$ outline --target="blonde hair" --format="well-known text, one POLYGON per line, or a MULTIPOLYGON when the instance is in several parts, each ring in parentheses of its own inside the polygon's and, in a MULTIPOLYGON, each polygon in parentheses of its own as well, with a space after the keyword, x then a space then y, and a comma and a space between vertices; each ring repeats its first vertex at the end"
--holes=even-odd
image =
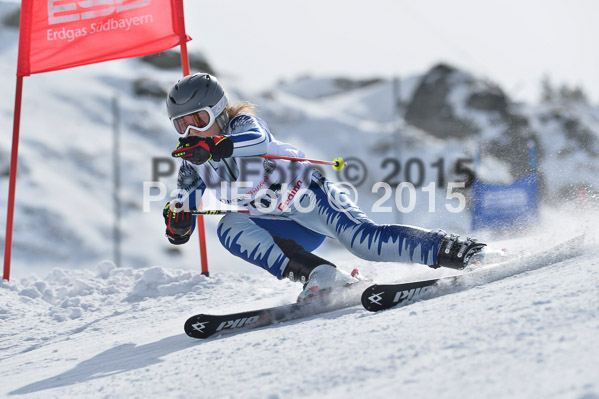
POLYGON ((226 110, 230 119, 232 119, 237 116, 241 114, 245 114, 249 115, 256 116, 257 108, 255 104, 245 101, 244 101, 232 106, 231 105, 227 106, 226 110))

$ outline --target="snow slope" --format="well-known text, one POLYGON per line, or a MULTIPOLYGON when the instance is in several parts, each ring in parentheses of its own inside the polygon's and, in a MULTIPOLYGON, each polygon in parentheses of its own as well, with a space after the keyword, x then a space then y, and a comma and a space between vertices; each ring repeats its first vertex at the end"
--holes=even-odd
MULTIPOLYGON (((189 338, 182 333, 183 321, 192 313, 209 310, 216 312, 235 311, 293 301, 299 287, 288 282, 278 282, 265 275, 220 274, 209 279, 196 273, 158 267, 138 269, 118 268, 106 262, 93 270, 55 270, 43 279, 32 278, 0 285, 0 332, 0 393, 9 397, 116 397, 139 398, 153 397, 334 398, 384 396, 460 398, 503 397, 508 398, 598 398, 599 348, 594 344, 599 330, 599 307, 596 302, 599 272, 595 239, 577 258, 464 291, 374 314, 356 307, 238 334, 201 341, 189 338)), ((362 263, 361 270, 381 277, 399 265, 362 263)))

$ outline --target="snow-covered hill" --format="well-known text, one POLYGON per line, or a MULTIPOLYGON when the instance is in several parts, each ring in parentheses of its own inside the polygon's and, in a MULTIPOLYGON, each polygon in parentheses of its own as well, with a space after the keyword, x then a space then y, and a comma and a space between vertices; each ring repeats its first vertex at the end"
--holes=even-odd
MULTIPOLYGON (((179 69, 159 69, 138 59, 129 59, 32 76, 25 79, 20 144, 11 281, 0 283, 0 395, 11 397, 246 397, 250 398, 400 396, 433 397, 523 397, 599 398, 599 352, 594 342, 599 332, 597 250, 599 217, 596 208, 599 130, 599 109, 589 104, 554 101, 543 105, 513 103, 497 87, 466 72, 441 65, 397 83, 384 79, 357 81, 328 77, 300 79, 256 92, 225 72, 221 79, 232 97, 254 101, 278 138, 302 148, 310 157, 325 159, 341 156, 363 161, 369 173, 358 190, 360 204, 369 211, 382 194, 370 192, 375 181, 404 179, 406 171, 393 175, 393 159, 418 159, 424 166, 425 182, 464 180, 453 168, 457 159, 472 159, 481 147, 486 153, 477 171, 486 178, 506 182, 522 173, 521 154, 503 157, 505 149, 532 138, 538 146, 545 193, 541 222, 524 236, 498 239, 485 231, 479 237, 498 247, 540 249, 585 231, 586 249, 578 258, 465 291, 377 314, 357 307, 237 335, 198 342, 183 335, 182 324, 192 313, 236 311, 293 302, 301 287, 288 281, 278 281, 258 268, 244 264, 222 249, 214 233, 219 217, 206 217, 211 278, 200 276, 197 243, 173 248, 164 237, 161 210, 166 199, 151 203, 150 212, 143 212, 143 182, 152 180, 152 159, 168 157, 177 140, 166 117, 162 98, 136 95, 136 81, 160 93, 180 77, 179 69), (112 99, 119 98, 121 140, 122 263, 112 264, 112 99), (439 90, 444 93, 437 104, 444 112, 414 113, 414 103, 439 90), (451 123, 470 133, 465 137, 439 134, 451 123), (394 105, 394 90, 398 90, 398 104, 394 105)), ((0 202, 0 237, 4 238, 15 83, 18 31, 0 24, 0 202)), ((429 212, 429 195, 419 190, 415 210, 406 214, 391 212, 371 213, 380 223, 402 222, 470 235, 469 211, 454 214, 445 209, 445 191, 437 190, 435 212, 429 212)), ((349 270, 358 266, 362 274, 378 281, 407 281, 444 275, 449 272, 411 265, 370 263, 356 258, 328 240, 316 253, 349 270)), ((17 4, 0 2, 0 18, 14 11, 17 4)), ((175 175, 160 178, 169 190, 175 188, 175 175)), ((324 170, 335 181, 350 178, 324 170)))
MULTIPOLYGON (((244 84, 225 73, 221 79, 233 98, 254 101, 276 137, 302 148, 309 157, 328 160, 341 156, 364 168, 336 175, 330 168, 322 170, 333 180, 349 181, 358 187, 359 203, 379 223, 397 222, 470 234, 470 215, 468 211, 451 213, 446 206, 455 205, 439 182, 465 181, 467 174, 455 172, 458 160, 471 169, 478 150, 485 151, 477 172, 488 180, 509 181, 525 171, 522 150, 531 139, 538 143, 539 165, 547 203, 554 208, 563 205, 563 200, 586 195, 585 201, 593 202, 597 192, 595 177, 599 171, 599 109, 587 104, 557 102, 540 106, 513 103, 499 88, 466 72, 440 65, 421 75, 403 79, 397 83, 382 78, 359 81, 329 77, 307 78, 255 92, 244 89, 244 84), (420 182, 413 212, 399 213, 392 198, 380 204, 390 212, 371 212, 385 193, 382 189, 372 193, 373 185, 382 180, 394 184, 404 180, 420 182), (430 195, 422 187, 436 183, 434 212, 430 212, 430 195), (464 126, 461 130, 443 132, 443 126, 464 126), (394 90, 398 101, 395 109, 394 90)), ((120 266, 145 267, 152 265, 189 268, 198 268, 198 246, 194 244, 174 248, 164 239, 160 211, 166 199, 151 202, 150 212, 143 212, 143 183, 152 180, 153 162, 166 158, 178 142, 166 117, 163 97, 135 94, 140 85, 152 87, 152 93, 165 90, 180 77, 180 69, 159 69, 136 58, 26 77, 24 85, 13 251, 13 272, 15 277, 51 267, 91 267, 112 256, 113 215, 112 166, 113 99, 118 99, 121 137, 121 207, 122 261, 120 266)), ((11 141, 18 31, 2 25, 0 55, 0 82, 5 94, 0 99, 0 189, 6 194, 11 141)), ((210 263, 214 271, 256 272, 253 267, 239 266, 232 256, 220 250, 220 243, 209 233, 210 263)), ((175 188, 174 173, 159 179, 169 191, 175 188)), ((15 11, 16 3, 1 3, 3 16, 15 11)), ((213 231, 219 218, 211 217, 206 219, 207 231, 213 231)), ((331 243, 327 243, 324 252, 337 248, 331 243)), ((168 170, 168 164, 160 163, 160 171, 168 170)), ((5 207, 6 197, 1 195, 0 202, 5 207)))

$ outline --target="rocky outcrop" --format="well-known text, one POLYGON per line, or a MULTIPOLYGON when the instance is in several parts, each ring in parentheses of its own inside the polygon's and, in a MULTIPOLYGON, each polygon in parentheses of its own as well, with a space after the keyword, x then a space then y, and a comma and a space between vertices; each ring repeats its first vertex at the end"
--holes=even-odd
POLYGON ((423 75, 421 82, 415 91, 405 113, 405 121, 439 138, 465 138, 480 134, 482 127, 473 120, 468 114, 468 110, 491 114, 505 118, 508 112, 508 99, 499 87, 475 78, 475 77, 446 64, 439 64, 423 75))
MULTIPOLYGON (((136 95, 162 99, 166 98, 167 92, 170 86, 167 87, 163 84, 147 77, 142 77, 133 81, 133 89, 136 95)), ((181 69, 181 59, 180 52, 175 50, 168 50, 163 52, 146 56, 140 58, 142 62, 148 63, 160 69, 181 69)), ((190 53, 189 56, 190 69, 191 73, 200 72, 215 74, 215 72, 206 59, 201 53, 190 53)))
POLYGON ((471 139, 484 142, 483 151, 509 163, 512 175, 516 177, 529 172, 528 142, 537 142, 536 134, 532 129, 528 118, 518 113, 505 93, 496 85, 446 64, 439 64, 427 72, 422 79, 405 111, 405 121, 441 139, 471 139))
MULTIPOLYGON (((181 56, 179 51, 173 50, 168 50, 163 52, 141 57, 141 60, 154 66, 161 69, 181 69, 181 56)), ((203 72, 216 75, 215 71, 205 58, 203 54, 197 52, 193 53, 190 52, 188 56, 189 59, 190 69, 192 73, 199 72, 203 72)))

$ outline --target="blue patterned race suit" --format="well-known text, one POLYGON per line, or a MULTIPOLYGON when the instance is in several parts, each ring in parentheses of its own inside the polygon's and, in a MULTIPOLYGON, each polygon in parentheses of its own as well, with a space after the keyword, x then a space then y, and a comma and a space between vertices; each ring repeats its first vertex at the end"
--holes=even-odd
MULTIPOLYGON (((295 174, 286 172, 282 178, 266 168, 263 176, 253 176, 239 199, 222 187, 215 193, 218 198, 229 204, 233 203, 249 210, 251 214, 231 213, 224 216, 219 223, 217 233, 222 245, 233 254, 266 270, 281 280, 289 259, 275 242, 273 236, 294 240, 308 251, 314 251, 328 236, 335 239, 356 256, 370 261, 419 263, 427 265, 437 265, 437 253, 439 242, 445 233, 438 231, 431 231, 404 225, 376 224, 356 205, 349 200, 347 194, 338 186, 324 177, 307 162, 301 162, 301 167, 294 167, 295 174), (266 197, 270 203, 272 212, 267 215, 257 209, 256 203, 263 203, 266 197), (280 186, 288 190, 271 190, 268 197, 261 196, 257 188, 267 185, 272 188, 280 186)), ((204 181, 217 179, 230 185, 238 179, 240 163, 247 157, 267 154, 303 157, 303 153, 288 144, 276 141, 263 121, 253 116, 242 115, 231 119, 227 136, 231 138, 235 145, 232 158, 217 162, 210 161, 202 165, 194 165, 184 161, 179 172, 178 188, 189 194, 189 207, 193 209, 206 188, 204 181)), ((288 167, 290 162, 277 160, 277 166, 288 167)))

